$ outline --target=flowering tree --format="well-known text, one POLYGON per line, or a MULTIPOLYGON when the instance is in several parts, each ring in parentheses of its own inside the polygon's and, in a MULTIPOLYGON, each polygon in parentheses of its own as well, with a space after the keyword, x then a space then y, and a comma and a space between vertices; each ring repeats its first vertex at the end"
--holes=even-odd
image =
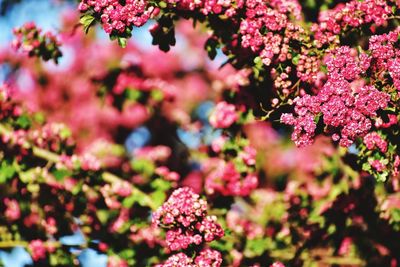
POLYGON ((273 266, 396 266, 400 264, 400 168, 399 126, 400 54, 399 1, 365 0, 338 1, 256 0, 82 0, 73 11, 65 11, 59 33, 44 33, 32 21, 16 29, 12 47, 0 51, 1 62, 10 67, 6 82, 0 88, 0 248, 26 247, 35 266, 79 266, 79 253, 88 247, 108 256, 108 266, 273 266), (156 50, 139 48, 137 39, 129 40, 134 31, 148 23, 156 50), (64 244, 63 237, 79 232, 84 241, 74 245, 64 244), (99 25, 117 44, 96 38, 95 25, 99 25), (42 61, 61 62, 66 57, 67 63, 51 65, 42 61), (221 65, 206 58, 224 61, 221 65))

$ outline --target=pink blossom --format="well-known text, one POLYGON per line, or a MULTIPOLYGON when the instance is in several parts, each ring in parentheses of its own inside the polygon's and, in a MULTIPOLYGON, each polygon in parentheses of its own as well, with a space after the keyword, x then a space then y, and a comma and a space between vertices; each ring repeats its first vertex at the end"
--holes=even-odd
POLYGON ((243 176, 236 170, 235 164, 231 163, 225 163, 224 161, 218 160, 218 161, 207 163, 215 166, 207 166, 212 169, 210 173, 206 176, 205 186, 207 193, 212 194, 219 193, 223 195, 242 196, 246 196, 250 194, 258 185, 258 178, 255 174, 249 173, 243 176))
POLYGON ((215 128, 227 128, 229 127, 239 119, 238 115, 236 112, 235 106, 224 101, 218 103, 213 111, 210 116, 209 120, 211 125, 215 128))
POLYGON ((32 257, 33 261, 37 261, 41 259, 45 259, 46 257, 46 250, 47 252, 45 245, 42 240, 37 239, 36 240, 32 240, 29 244, 28 247, 32 257))
POLYGON ((184 187, 175 190, 165 203, 153 214, 153 224, 167 228, 166 239, 167 244, 170 250, 174 251, 188 248, 188 246, 192 244, 199 245, 204 242, 210 242, 223 236, 224 232, 220 225, 216 222, 216 218, 212 216, 207 216, 207 201, 200 199, 199 195, 195 194, 191 188, 184 187))
POLYGON ((376 171, 381 172, 386 169, 386 165, 380 160, 376 159, 374 160, 370 160, 369 162, 370 164, 376 171))
POLYGON ((125 260, 121 259, 118 257, 114 255, 108 256, 107 267, 127 267, 129 266, 127 262, 125 260))
POLYGON ((182 253, 175 254, 171 256, 162 264, 156 265, 156 267, 197 267, 193 264, 193 260, 185 254, 181 252, 182 253))
POLYGON ((147 1, 143 0, 126 0, 122 5, 120 1, 110 0, 97 1, 91 0, 82 0, 79 5, 80 11, 84 12, 91 9, 98 14, 101 18, 102 25, 104 30, 109 34, 114 31, 120 33, 124 33, 126 29, 135 26, 139 27, 146 23, 149 19, 154 8, 147 8, 147 1))
POLYGON ((367 148, 370 150, 374 149, 376 147, 383 153, 385 153, 387 150, 387 142, 384 140, 382 138, 379 134, 375 132, 371 132, 364 136, 363 141, 367 148))
POLYGON ((199 255, 196 257, 194 261, 198 267, 207 267, 211 266, 216 267, 221 266, 222 262, 222 257, 221 253, 215 250, 210 249, 206 249, 202 251, 201 251, 199 255))
POLYGON ((222 150, 225 143, 227 139, 227 138, 223 136, 219 136, 219 137, 213 140, 211 144, 211 149, 216 153, 220 153, 222 150))
POLYGON ((256 164, 256 156, 257 152, 253 147, 249 146, 245 146, 241 152, 239 153, 239 157, 243 159, 243 160, 246 164, 251 166, 256 164))
POLYGON ((283 263, 279 262, 275 262, 271 265, 269 266, 272 267, 285 267, 285 265, 283 263))
POLYGON ((18 202, 14 199, 5 198, 3 201, 5 206, 6 206, 6 209, 4 213, 5 216, 8 220, 13 221, 17 220, 20 218, 21 214, 20 208, 18 202))

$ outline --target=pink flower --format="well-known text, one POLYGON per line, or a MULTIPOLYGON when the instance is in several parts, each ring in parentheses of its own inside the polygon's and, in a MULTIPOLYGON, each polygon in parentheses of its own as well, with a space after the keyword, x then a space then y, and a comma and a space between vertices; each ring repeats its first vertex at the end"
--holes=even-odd
POLYGON ((382 153, 385 153, 387 150, 387 142, 384 140, 382 138, 379 134, 375 132, 371 132, 364 136, 363 141, 366 146, 369 150, 373 150, 376 146, 382 153))
POLYGON ((107 267, 128 267, 128 263, 124 260, 114 255, 108 257, 107 267))
POLYGON ((376 171, 381 172, 386 169, 386 165, 380 160, 376 159, 374 160, 369 160, 370 165, 376 170, 376 171))
POLYGON ((245 146, 247 147, 244 147, 243 151, 240 152, 239 155, 243 160, 246 164, 251 166, 256 164, 256 156, 257 152, 254 148, 250 146, 245 146))
POLYGON ((36 239, 38 240, 33 240, 29 243, 28 247, 32 257, 33 261, 37 261, 41 259, 45 259, 46 257, 46 249, 45 245, 42 240, 36 239))
POLYGON ((18 203, 16 200, 12 199, 5 198, 4 201, 3 201, 6 207, 5 213, 4 214, 7 219, 11 221, 14 221, 20 218, 21 214, 20 208, 18 203))
POLYGON ((340 146, 349 147, 357 137, 362 137, 368 133, 372 126, 372 118, 377 117, 377 111, 387 107, 390 97, 387 93, 379 91, 374 85, 354 84, 350 83, 359 76, 364 70, 360 67, 359 60, 353 56, 353 51, 348 47, 340 47, 332 52, 326 62, 328 70, 328 80, 316 96, 305 95, 294 100, 295 106, 294 111, 297 116, 290 114, 282 114, 281 119, 282 123, 295 126, 292 136, 292 140, 299 146, 310 145, 315 134, 316 124, 316 119, 321 116, 325 125, 327 130, 333 134, 333 139, 339 142, 340 146))
POLYGON ((219 153, 221 152, 224 145, 227 139, 225 136, 219 136, 219 137, 213 140, 211 144, 211 148, 215 153, 219 153))
POLYGON ((236 169, 235 165, 231 162, 227 163, 221 160, 219 160, 215 162, 210 162, 207 164, 214 165, 209 167, 213 170, 210 171, 206 178, 205 185, 206 190, 208 194, 213 194, 218 193, 227 196, 248 196, 258 185, 258 176, 250 172, 243 177, 236 169))
POLYGON ((80 157, 80 161, 82 170, 89 171, 97 171, 100 169, 101 165, 99 160, 94 156, 90 154, 86 153, 80 157))
POLYGON ((210 116, 209 120, 211 125, 215 128, 227 128, 229 127, 239 119, 237 112, 236 114, 235 106, 224 101, 218 103, 213 111, 210 116))
POLYGON ((339 255, 345 255, 350 252, 350 247, 353 241, 352 238, 348 237, 345 237, 342 242, 340 246, 339 251, 338 250, 339 255))
POLYGON ((279 262, 275 262, 271 265, 269 266, 272 267, 285 267, 285 265, 283 263, 279 262))
POLYGON ((156 265, 156 267, 195 267, 194 263, 193 265, 193 260, 185 254, 181 252, 181 253, 176 254, 171 256, 162 264, 156 265))
POLYGON ((201 267, 207 267, 211 266, 216 267, 221 266, 222 262, 222 258, 221 253, 215 250, 209 249, 204 249, 206 250, 201 251, 199 255, 195 259, 196 266, 201 267))
POLYGON ((111 232, 118 232, 121 228, 129 219, 129 210, 125 208, 122 208, 119 215, 115 221, 111 224, 110 229, 111 232))
POLYGON ((162 264, 156 265, 156 267, 212 267, 217 267, 221 266, 222 262, 222 258, 221 253, 217 251, 212 249, 207 248, 203 250, 193 259, 182 252, 171 256, 162 264))
POLYGON ((112 184, 112 191, 116 194, 123 197, 127 197, 131 195, 132 191, 132 185, 127 181, 117 181, 113 183, 112 184))
POLYGON ((101 21, 104 29, 107 33, 111 33, 113 31, 120 33, 124 33, 127 28, 134 26, 139 27, 146 23, 149 19, 154 8, 147 8, 147 1, 141 0, 127 0, 123 2, 112 0, 95 1, 89 0, 82 0, 79 5, 79 10, 83 12, 87 11, 89 9, 93 10, 97 15, 101 17, 101 21))
POLYGON ((161 176, 162 176, 168 181, 176 182, 177 181, 180 179, 180 175, 176 172, 172 171, 170 171, 168 167, 164 166, 161 166, 156 168, 155 173, 161 176))
POLYGON ((153 224, 157 226, 161 226, 168 229, 166 236, 166 242, 169 249, 175 251, 188 248, 188 246, 193 244, 198 245, 202 244, 204 242, 210 242, 223 236, 224 232, 220 225, 216 221, 216 216, 207 216, 207 202, 202 199, 201 200, 199 195, 194 193, 193 189, 186 187, 175 190, 165 203, 153 214, 153 224))

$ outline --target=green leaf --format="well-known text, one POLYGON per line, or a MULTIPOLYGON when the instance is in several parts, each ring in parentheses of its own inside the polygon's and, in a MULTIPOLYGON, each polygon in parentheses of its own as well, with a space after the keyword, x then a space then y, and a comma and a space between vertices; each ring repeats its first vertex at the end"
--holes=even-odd
POLYGON ((72 189, 71 193, 74 195, 77 195, 80 191, 81 193, 83 182, 82 180, 78 182, 72 189))
POLYGON ((154 172, 155 168, 154 164, 150 161, 143 159, 135 159, 137 160, 133 160, 131 164, 134 171, 135 171, 148 177, 150 177, 154 172))
POLYGON ((52 172, 54 177, 55 177, 57 181, 60 181, 64 179, 64 178, 72 175, 72 172, 66 169, 57 169, 52 172))
POLYGON ((33 116, 34 121, 40 124, 44 123, 45 121, 45 115, 41 112, 36 112, 33 116))
POLYGON ((127 99, 130 100, 136 101, 140 99, 142 95, 141 91, 140 91, 136 89, 133 89, 129 88, 125 90, 125 94, 127 99))
POLYGON ((122 202, 122 205, 126 208, 131 208, 134 204, 134 203, 138 201, 138 196, 135 194, 134 194, 130 196, 125 198, 122 202))
POLYGON ((362 168, 364 171, 370 171, 371 170, 371 166, 368 162, 364 162, 366 163, 363 163, 362 168))
POLYGON ((161 178, 160 178, 153 180, 151 183, 151 187, 156 190, 164 191, 164 192, 170 189, 171 188, 171 184, 170 182, 165 180, 161 178))
POLYGON ((65 127, 63 127, 60 132, 60 137, 63 139, 67 139, 65 138, 71 137, 72 134, 69 128, 65 127))
POLYGON ((95 17, 94 17, 90 14, 86 14, 82 16, 81 15, 80 22, 83 25, 85 33, 89 33, 88 32, 90 28, 93 24, 95 21, 95 17))
POLYGON ((385 182, 386 181, 389 174, 387 171, 383 171, 382 173, 378 173, 377 177, 376 177, 378 181, 383 182, 385 182))
POLYGON ((125 48, 127 45, 127 38, 123 37, 117 37, 119 46, 123 48, 125 48))
POLYGON ((152 99, 158 102, 162 101, 164 97, 164 95, 162 91, 160 90, 153 90, 152 89, 151 94, 152 99))
POLYGON ((115 34, 113 33, 111 33, 109 37, 110 37, 110 40, 114 41, 115 40, 119 37, 115 34))
POLYGON ((99 220, 103 225, 106 224, 110 216, 110 214, 108 210, 98 210, 97 209, 96 214, 99 220))
POLYGON ((8 181, 7 180, 13 177, 16 171, 15 172, 15 168, 11 165, 10 165, 5 161, 4 160, 1 164, 0 171, 0 183, 4 183, 8 181))
POLYGON ((29 117, 25 115, 20 116, 16 121, 16 124, 20 127, 24 129, 26 129, 31 125, 31 121, 29 117))
POLYGON ((244 253, 247 257, 254 257, 262 255, 268 248, 269 246, 269 241, 266 239, 261 238, 257 238, 255 239, 251 239, 247 241, 244 253))
POLYGON ((166 196, 165 192, 164 192, 160 190, 161 191, 156 191, 151 194, 150 196, 153 201, 154 202, 156 206, 161 206, 164 202, 166 200, 166 196))
POLYGON ((262 60, 261 57, 256 57, 255 59, 254 57, 253 63, 254 61, 255 65, 261 67, 263 63, 262 64, 262 60))
POLYGON ((298 54, 292 58, 292 62, 294 65, 298 65, 299 60, 300 58, 300 54, 298 54))
POLYGON ((163 1, 162 1, 158 3, 158 6, 161 8, 166 8, 167 7, 167 3, 163 1))

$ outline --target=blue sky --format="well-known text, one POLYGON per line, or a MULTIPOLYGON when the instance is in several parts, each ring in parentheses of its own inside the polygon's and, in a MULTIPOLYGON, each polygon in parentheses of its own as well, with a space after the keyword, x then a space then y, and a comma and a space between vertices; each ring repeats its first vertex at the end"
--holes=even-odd
MULTIPOLYGON (((31 0, 27 0, 20 4, 16 4, 12 9, 7 12, 6 16, 0 18, 0 45, 4 46, 8 44, 12 38, 12 29, 23 24, 28 21, 34 21, 40 27, 45 30, 50 30, 54 31, 58 29, 60 25, 59 18, 59 14, 61 9, 68 7, 71 4, 61 3, 54 4, 55 1, 31 0)), ((0 0, 0 4, 1 2, 4 0, 0 0)))

